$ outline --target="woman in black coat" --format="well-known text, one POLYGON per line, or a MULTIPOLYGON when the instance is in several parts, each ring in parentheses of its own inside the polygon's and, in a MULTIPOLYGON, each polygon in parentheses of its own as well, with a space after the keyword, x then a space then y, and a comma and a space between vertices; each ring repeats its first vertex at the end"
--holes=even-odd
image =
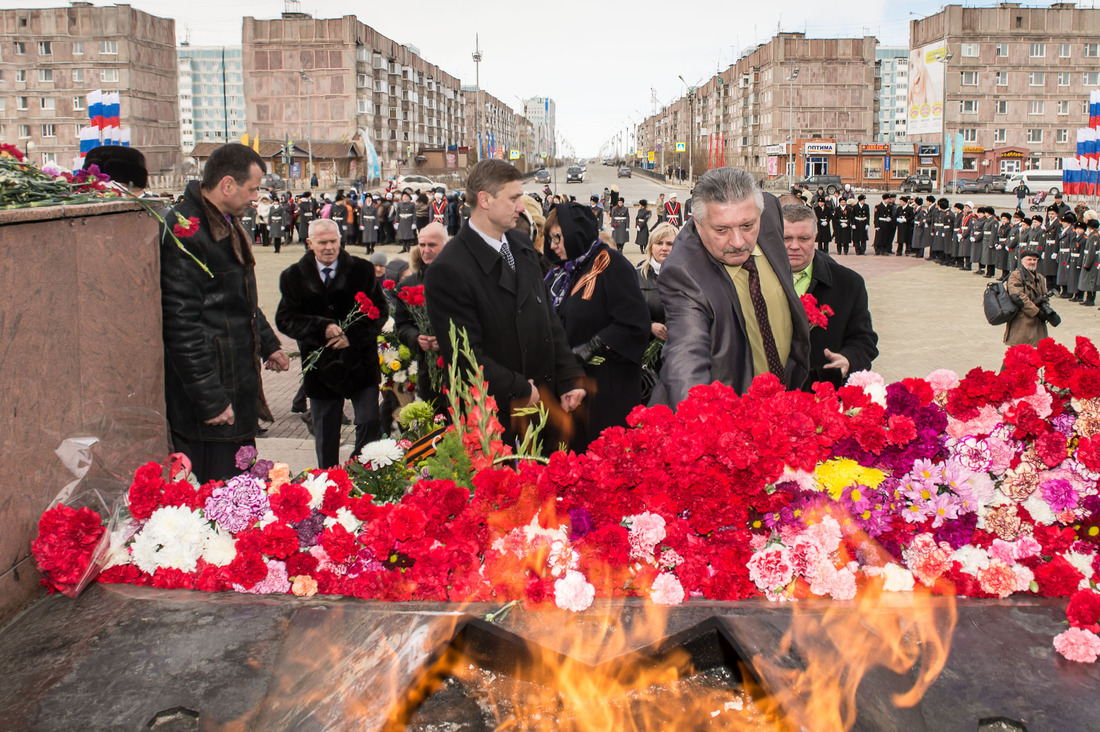
POLYGON ((650 326, 648 310, 633 267, 628 260, 600 239, 595 216, 588 207, 573 202, 557 205, 549 214, 545 230, 549 246, 547 256, 558 265, 546 278, 554 307, 561 319, 569 345, 586 371, 588 396, 575 414, 571 449, 581 453, 607 426, 625 426, 627 414, 641 402, 642 374, 641 359, 649 340, 650 326))
POLYGON ((648 205, 645 199, 639 200, 639 210, 636 215, 635 220, 635 225, 637 230, 635 242, 638 244, 642 252, 646 252, 650 234, 649 223, 652 212, 648 209, 648 205))

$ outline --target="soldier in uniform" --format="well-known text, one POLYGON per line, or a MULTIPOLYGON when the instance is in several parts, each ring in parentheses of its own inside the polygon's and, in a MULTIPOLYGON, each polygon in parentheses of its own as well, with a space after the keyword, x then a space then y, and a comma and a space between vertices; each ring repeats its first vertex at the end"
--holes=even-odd
POLYGON ((930 244, 930 225, 929 218, 930 212, 925 200, 917 195, 914 199, 915 206, 912 217, 912 224, 913 228, 910 249, 910 253, 919 258, 923 258, 924 249, 930 244))
POLYGON ((1078 289, 1085 295, 1082 303, 1086 306, 1095 306, 1096 294, 1098 287, 1098 272, 1100 272, 1100 220, 1092 219, 1087 222, 1086 244, 1081 260, 1081 272, 1079 278, 1078 289))
POLYGON ((1057 209, 1052 206, 1047 209, 1047 219, 1044 223, 1044 229, 1041 254, 1037 272, 1046 279, 1049 293, 1054 291, 1058 268, 1058 242, 1061 232, 1061 224, 1058 218, 1057 209))
POLYGON ((1018 211, 1013 214, 1005 250, 1005 260, 1006 270, 1009 274, 1018 266, 1018 253, 1023 245, 1022 242, 1028 231, 1024 214, 1018 211))
POLYGON ((899 198, 899 204, 895 208, 895 226, 897 241, 897 256, 910 253, 912 241, 914 208, 910 202, 910 196, 904 195, 899 198))
POLYGON ((257 213, 257 209, 254 205, 250 205, 241 216, 240 222, 248 238, 249 245, 255 245, 256 241, 257 213))
POLYGON ((981 264, 977 271, 988 277, 993 277, 995 273, 996 254, 997 246, 999 242, 1000 222, 993 207, 985 207, 986 215, 982 222, 983 227, 981 258, 981 264))
POLYGON ((857 196, 857 203, 853 209, 851 218, 852 222, 852 241, 857 255, 864 255, 868 241, 868 232, 870 220, 870 209, 866 202, 866 196, 862 193, 857 196))
POLYGON ((635 216, 636 237, 635 243, 639 245, 643 254, 645 253, 649 239, 649 221, 652 213, 648 207, 646 199, 639 200, 639 209, 635 216))
POLYGON ((816 221, 816 237, 817 249, 828 254, 832 238, 831 222, 833 211, 831 205, 825 196, 816 199, 813 208, 816 221))
POLYGON ((852 218, 854 211, 850 198, 845 198, 833 213, 833 230, 838 254, 848 254, 852 236, 852 218))
POLYGON ((888 192, 883 194, 882 201, 875 206, 874 215, 875 236, 873 245, 876 255, 890 255, 895 234, 895 215, 894 194, 888 192))
POLYGON ((401 246, 401 252, 408 252, 416 240, 415 204, 413 203, 410 191, 406 189, 401 195, 401 201, 396 208, 397 241, 401 246))
POLYGON ((1011 213, 1003 212, 1000 216, 1000 223, 998 231, 998 237, 993 259, 993 265, 1001 274, 1000 281, 1006 281, 1009 273, 1008 262, 1008 253, 1009 239, 1012 233, 1013 225, 1011 213))
POLYGON ((378 212, 379 198, 365 197, 360 213, 360 241, 366 248, 368 254, 373 254, 379 238, 379 221, 378 212))
POLYGON ((312 196, 312 191, 306 191, 301 195, 298 206, 298 215, 297 219, 298 231, 298 239, 308 250, 308 244, 306 243, 308 236, 308 225, 314 218, 317 211, 317 203, 312 196))
POLYGON ((1081 263, 1087 244, 1086 223, 1080 219, 1074 225, 1075 235, 1072 242, 1069 260, 1069 273, 1067 285, 1067 290, 1073 302, 1079 302, 1083 301, 1084 296, 1080 289, 1079 285, 1082 268, 1081 263))
POLYGON ((981 255, 985 224, 986 211, 985 207, 977 207, 973 212, 966 225, 966 240, 963 245, 964 267, 967 271, 974 271, 981 272, 981 255), (972 269, 977 264, 977 270, 972 269))
POLYGON ((676 193, 672 193, 664 204, 662 213, 662 217, 658 222, 665 221, 679 228, 683 225, 682 210, 681 204, 677 201, 677 197, 676 193))
POLYGON ((343 191, 338 191, 334 202, 330 208, 329 218, 337 224, 340 241, 341 249, 346 248, 346 244, 348 231, 348 214, 343 191))
POLYGON ((378 210, 379 226, 379 239, 381 244, 393 244, 396 240, 396 232, 395 228, 396 212, 392 192, 387 192, 384 199, 381 200, 378 210))
POLYGON ((1059 232, 1057 243, 1057 266, 1055 283, 1059 291, 1059 298, 1068 299, 1072 296, 1069 290, 1069 283, 1071 268, 1071 254, 1076 235, 1074 228, 1076 217, 1071 211, 1061 215, 1061 228, 1059 232))
POLYGON ((273 248, 275 253, 280 253, 286 227, 288 214, 286 209, 281 201, 276 200, 271 206, 268 217, 269 221, 269 233, 273 248))
POLYGON ((442 191, 436 190, 433 195, 433 198, 430 204, 430 216, 432 222, 438 222, 446 228, 446 223, 448 203, 445 199, 442 191))
POLYGON ((612 229, 612 238, 616 245, 619 251, 622 251, 625 245, 629 240, 629 210, 624 199, 620 197, 616 202, 610 213, 610 221, 612 229))
MULTIPOLYGON (((604 227, 604 214, 605 210, 600 201, 600 197, 596 195, 592 195, 590 198, 590 207, 597 222, 597 231, 602 231, 604 227)), ((605 187, 605 193, 607 190, 605 187)))

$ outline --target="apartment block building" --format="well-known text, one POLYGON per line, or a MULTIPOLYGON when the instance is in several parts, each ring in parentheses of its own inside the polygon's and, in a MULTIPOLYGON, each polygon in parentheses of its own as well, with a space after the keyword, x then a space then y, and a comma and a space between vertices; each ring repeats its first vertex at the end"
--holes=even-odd
POLYGON ((189 154, 197 142, 222 142, 236 141, 247 131, 242 62, 242 49, 238 46, 210 46, 202 47, 183 44, 177 50, 179 85, 179 105, 181 145, 184 153, 189 154))
POLYGON ((945 132, 963 139, 962 178, 1024 169, 1057 169, 1062 157, 1076 153, 1076 129, 1088 125, 1088 93, 1100 85, 1100 10, 1080 8, 1067 1, 1044 7, 1024 7, 1020 3, 1004 2, 992 7, 947 6, 940 13, 910 23, 910 48, 919 50, 946 43, 947 49, 942 78, 931 81, 943 85, 944 130, 910 137, 923 142, 941 143, 945 132))
POLYGON ((0 10, 0 140, 28 151, 35 164, 70 168, 79 152, 79 130, 89 122, 85 96, 95 89, 120 93, 120 124, 131 129, 131 145, 142 150, 150 173, 171 172, 180 160, 180 131, 176 98, 178 90, 174 21, 145 13, 124 4, 100 8, 85 2, 73 2, 69 7, 0 10))
POLYGON ((385 175, 401 160, 412 162, 422 148, 463 147, 468 141, 467 102, 458 79, 422 58, 417 48, 387 38, 351 15, 323 20, 298 12, 288 12, 276 19, 243 18, 242 59, 248 130, 266 139, 351 141, 361 137, 373 144, 383 162, 385 175))
MULTIPOLYGON (((480 112, 468 119, 468 145, 476 160, 479 148, 481 159, 489 158, 508 159, 510 150, 517 149, 517 134, 516 113, 506 104, 482 88, 480 94, 480 112)), ((462 87, 466 96, 468 108, 477 109, 479 91, 473 86, 468 85, 462 87)))
POLYGON ((875 91, 874 140, 881 143, 903 142, 907 140, 907 130, 909 49, 905 47, 887 46, 877 46, 876 51, 875 78, 876 82, 875 91))
POLYGON ((530 121, 534 128, 534 148, 541 153, 546 153, 548 157, 554 146, 556 135, 556 104, 553 99, 546 97, 532 97, 525 100, 523 114, 530 121))

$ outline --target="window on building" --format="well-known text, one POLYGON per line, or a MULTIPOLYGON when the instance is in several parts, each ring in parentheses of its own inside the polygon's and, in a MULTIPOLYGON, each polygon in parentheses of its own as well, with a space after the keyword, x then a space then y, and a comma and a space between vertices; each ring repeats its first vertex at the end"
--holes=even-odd
POLYGON ((1100 85, 1100 71, 1092 71, 1083 73, 1083 84, 1086 86, 1096 86, 1100 85))
POLYGON ((42 110, 47 111, 54 111, 56 108, 56 100, 51 97, 41 97, 40 100, 42 110))
POLYGON ((961 169, 964 171, 977 171, 977 158, 973 157, 969 157, 963 156, 963 164, 961 169))
POLYGON ((962 57, 979 57, 979 44, 975 43, 961 43, 961 53, 962 57))
POLYGON ((998 128, 994 130, 994 143, 1005 143, 1007 140, 1007 132, 1006 128, 998 128))
POLYGON ((101 81, 107 83, 115 82, 116 84, 119 80, 119 69, 103 69, 101 72, 101 81))
POLYGON ((1070 102, 1067 100, 1059 100, 1058 103, 1058 115, 1068 115, 1070 102))
POLYGON ((21 111, 29 110, 29 98, 25 96, 20 96, 22 97, 17 97, 17 109, 21 111))
POLYGON ((52 41, 38 41, 38 52, 39 56, 45 56, 52 55, 52 41))
POLYGON ((72 81, 75 83, 82 83, 84 80, 84 69, 72 69, 72 81))
POLYGON ((40 83, 53 83, 53 69, 47 68, 45 69, 39 69, 38 79, 40 83))
POLYGON ((1045 104, 1043 100, 1030 100, 1028 103, 1028 115, 1043 115, 1045 111, 1045 104))
POLYGON ((1038 128, 1029 128, 1027 132, 1027 142, 1033 144, 1039 144, 1043 142, 1043 130, 1038 128))
POLYGON ((72 52, 75 55, 83 55, 84 52, 83 43, 84 42, 78 41, 73 43, 73 47, 72 52))
POLYGON ((1071 55, 1071 49, 1069 43, 1061 43, 1059 49, 1059 58, 1069 58, 1071 55))
POLYGON ((964 142, 976 142, 977 138, 977 132, 976 128, 963 128, 961 132, 964 142))
POLYGON ((54 152, 45 152, 42 156, 42 161, 44 166, 56 166, 57 162, 57 154, 54 152))
POLYGON ((962 100, 960 103, 960 112, 963 114, 976 114, 978 111, 978 104, 977 100, 962 100))
POLYGON ((977 86, 978 82, 978 73, 975 71, 963 71, 961 74, 961 84, 964 86, 977 86))
POLYGON ((1066 143, 1068 140, 1068 129, 1056 129, 1056 143, 1066 143))
POLYGON ((85 98, 82 96, 74 96, 73 99, 73 103, 72 107, 74 111, 80 111, 85 110, 85 98))
POLYGON ((908 158, 892 158, 892 177, 896 180, 902 180, 910 175, 911 165, 911 160, 908 158))
POLYGON ((1045 72, 1037 71, 1033 71, 1029 73, 1029 86, 1043 86, 1045 83, 1045 72))
POLYGON ((999 115, 1004 115, 1008 113, 1008 104, 1007 100, 997 100, 996 103, 995 113, 999 115))
POLYGON ((1045 57, 1046 43, 1032 43, 1030 46, 1030 51, 1029 56, 1032 58, 1041 58, 1045 57))
POLYGON ((1100 57, 1100 43, 1086 43, 1084 46, 1084 56, 1090 58, 1095 58, 1100 57))
POLYGON ((15 54, 19 55, 23 55, 26 53, 25 42, 14 42, 14 50, 15 54))
POLYGON ((863 159, 863 178, 867 180, 881 180, 883 177, 883 165, 884 161, 882 157, 872 157, 868 156, 863 159))
POLYGON ((46 124, 42 126, 42 137, 56 137, 56 124, 46 124))
POLYGON ((99 51, 100 55, 118 55, 118 42, 114 40, 101 40, 99 43, 99 51))
POLYGON ((1070 84, 1070 80, 1071 76, 1070 72, 1059 72, 1057 76, 1057 83, 1059 87, 1068 87, 1070 84))
POLYGON ((25 69, 16 69, 16 82, 27 82, 27 73, 25 69))
POLYGON ((366 74, 357 74, 357 84, 359 88, 369 87, 371 84, 371 78, 366 74))
POLYGON ((73 129, 74 137, 79 140, 82 128, 82 125, 76 124, 73 129))
POLYGON ((361 99, 357 101, 357 108, 359 114, 368 114, 370 110, 370 105, 368 101, 369 100, 361 99))
POLYGON ((995 82, 997 86, 1008 86, 1008 72, 1004 71, 996 71, 995 74, 995 82))
POLYGON ((30 126, 25 124, 20 124, 18 127, 18 135, 20 139, 27 139, 31 137, 30 126))
POLYGON ((1008 49, 1008 43, 997 43, 996 46, 996 56, 1001 58, 1008 57, 1009 54, 1008 49))

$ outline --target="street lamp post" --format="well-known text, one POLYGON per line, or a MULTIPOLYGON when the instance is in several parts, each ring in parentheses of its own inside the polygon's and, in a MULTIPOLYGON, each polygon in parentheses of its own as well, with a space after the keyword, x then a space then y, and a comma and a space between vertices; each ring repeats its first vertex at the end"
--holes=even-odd
POLYGON ((788 83, 789 110, 788 121, 788 158, 787 173, 788 179, 792 178, 794 174, 794 149, 793 126, 793 81, 797 78, 799 71, 799 67, 792 65, 792 69, 787 79, 788 83))
POLYGON ((693 156, 694 138, 696 133, 695 128, 695 98, 697 90, 697 86, 689 85, 680 74, 679 78, 688 88, 687 96, 689 105, 689 124, 688 147, 689 160, 688 181, 690 185, 693 181, 693 156))
POLYGON ((941 159, 940 182, 940 192, 942 196, 946 191, 946 172, 947 168, 946 153, 946 144, 948 133, 948 128, 947 121, 948 115, 947 86, 947 65, 949 60, 953 58, 953 54, 949 50, 947 42, 946 30, 945 35, 944 48, 945 52, 943 64, 944 73, 942 90, 943 98, 943 110, 941 128, 941 144, 940 155, 941 159))
POLYGON ((475 52, 471 55, 475 65, 475 91, 477 108, 475 112, 475 129, 478 139, 478 161, 480 162, 482 158, 482 139, 481 118, 482 114, 480 84, 479 79, 479 68, 482 57, 479 46, 479 39, 477 34, 475 34, 475 52))
POLYGON ((310 177, 314 172, 313 168, 312 143, 311 101, 311 78, 306 70, 299 71, 301 80, 306 84, 307 122, 307 143, 310 177))

